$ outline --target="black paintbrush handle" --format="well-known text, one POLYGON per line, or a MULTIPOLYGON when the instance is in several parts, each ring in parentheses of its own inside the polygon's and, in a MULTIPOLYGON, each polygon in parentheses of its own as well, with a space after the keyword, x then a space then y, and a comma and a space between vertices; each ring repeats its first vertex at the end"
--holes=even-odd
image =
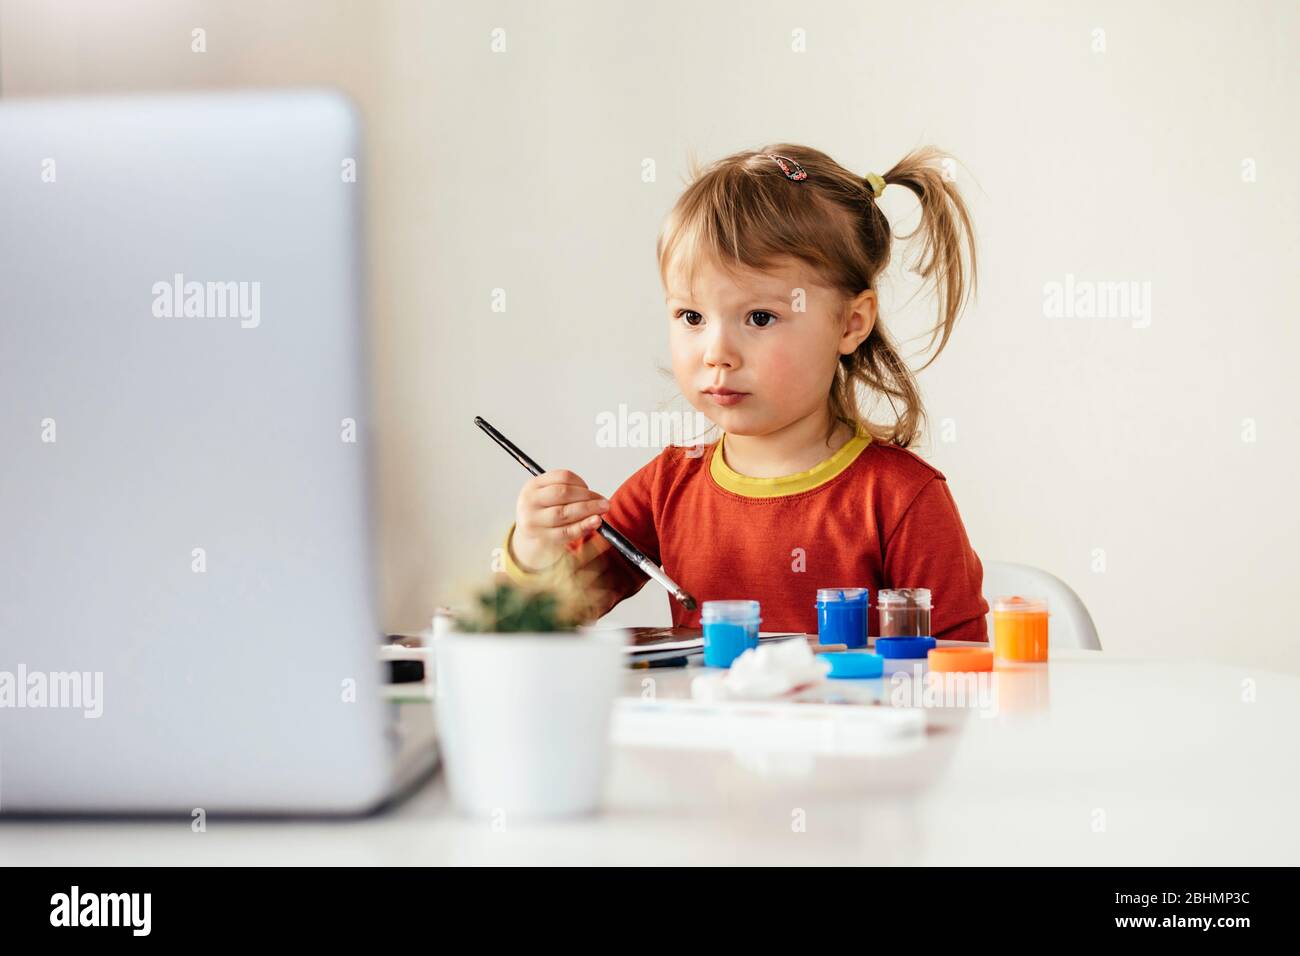
POLYGON ((481 417, 475 416, 474 423, 480 428, 509 454, 535 476, 542 474, 544 469, 485 420, 481 417))
POLYGON ((597 532, 603 537, 625 557, 635 565, 641 567, 643 561, 649 560, 626 537, 602 520, 597 532))

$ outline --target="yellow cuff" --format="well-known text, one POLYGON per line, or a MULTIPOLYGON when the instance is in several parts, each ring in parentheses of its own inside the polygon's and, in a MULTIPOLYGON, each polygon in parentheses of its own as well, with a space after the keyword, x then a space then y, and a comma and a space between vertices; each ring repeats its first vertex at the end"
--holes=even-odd
POLYGON ((521 567, 516 561, 512 553, 511 544, 515 525, 513 522, 505 538, 504 555, 505 571, 511 580, 524 585, 538 585, 550 580, 563 564, 565 560, 563 556, 550 566, 540 571, 528 571, 521 567))

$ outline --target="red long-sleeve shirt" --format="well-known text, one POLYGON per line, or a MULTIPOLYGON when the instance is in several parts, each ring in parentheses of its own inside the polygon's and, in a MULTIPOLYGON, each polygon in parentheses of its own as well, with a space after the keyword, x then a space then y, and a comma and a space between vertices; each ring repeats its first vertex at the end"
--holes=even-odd
MULTIPOLYGON (((866 587, 871 591, 868 633, 879 633, 874 599, 881 588, 922 587, 932 591, 932 633, 938 639, 985 641, 987 604, 981 593, 982 566, 971 546, 943 474, 910 451, 872 441, 864 429, 830 457, 804 473, 776 478, 753 478, 735 473, 724 461, 725 436, 708 446, 670 447, 626 480, 611 497, 605 519, 698 600, 758 599, 763 630, 817 631, 816 592, 819 588, 866 587)), ((510 552, 513 524, 506 538, 506 573, 518 581, 535 582, 559 570, 581 570, 592 589, 596 617, 644 587, 648 579, 593 530, 568 545, 565 559, 543 572, 525 572, 510 552)), ((688 611, 666 594, 675 627, 700 627, 700 610, 688 611)))

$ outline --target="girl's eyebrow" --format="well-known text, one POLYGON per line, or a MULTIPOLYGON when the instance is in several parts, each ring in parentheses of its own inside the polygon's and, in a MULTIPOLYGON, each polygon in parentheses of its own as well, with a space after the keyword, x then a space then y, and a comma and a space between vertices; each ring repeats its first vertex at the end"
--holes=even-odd
MULTIPOLYGON (((749 297, 744 301, 750 304, 779 304, 783 307, 788 304, 788 300, 781 295, 777 294, 771 294, 762 293, 749 297)), ((692 300, 688 298, 674 295, 666 298, 666 304, 671 304, 675 302, 679 302, 689 304, 692 300)))

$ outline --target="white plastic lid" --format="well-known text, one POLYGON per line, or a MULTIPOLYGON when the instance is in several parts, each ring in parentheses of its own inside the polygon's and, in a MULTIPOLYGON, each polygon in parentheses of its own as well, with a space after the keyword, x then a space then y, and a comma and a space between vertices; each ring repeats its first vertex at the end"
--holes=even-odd
POLYGON ((878 592, 877 607, 901 608, 906 607, 931 608, 931 593, 929 589, 923 588, 899 588, 895 589, 883 589, 878 592))
POLYGON ((867 599, 868 588, 854 588, 827 588, 818 590, 816 600, 822 602, 859 601, 867 599))
POLYGON ((701 613, 701 623, 724 622, 751 623, 759 620, 760 608, 760 602, 756 600, 719 600, 703 602, 701 613))
POLYGON ((1016 596, 1001 596, 994 599, 992 610, 996 612, 1045 613, 1049 610, 1046 598, 1016 596))

